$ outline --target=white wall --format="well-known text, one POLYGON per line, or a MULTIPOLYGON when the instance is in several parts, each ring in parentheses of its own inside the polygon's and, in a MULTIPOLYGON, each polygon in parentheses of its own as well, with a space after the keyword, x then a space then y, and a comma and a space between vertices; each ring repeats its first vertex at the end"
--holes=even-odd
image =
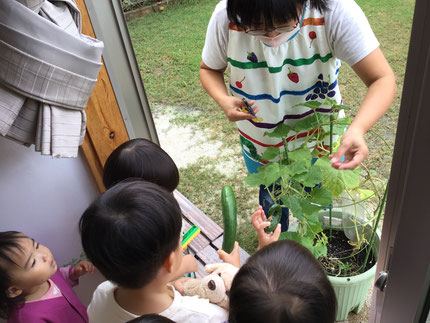
MULTIPOLYGON (((27 148, 0 136, 0 231, 14 230, 20 231, 39 242, 45 245, 50 249, 59 265, 68 264, 73 258, 78 259, 82 251, 78 227, 78 222, 81 214, 96 196, 98 192, 81 151, 79 158, 65 159, 54 159, 34 151, 34 146, 27 148)), ((83 277, 77 290, 79 295, 84 303, 88 303, 94 288, 102 279, 98 273, 91 277, 83 277)))

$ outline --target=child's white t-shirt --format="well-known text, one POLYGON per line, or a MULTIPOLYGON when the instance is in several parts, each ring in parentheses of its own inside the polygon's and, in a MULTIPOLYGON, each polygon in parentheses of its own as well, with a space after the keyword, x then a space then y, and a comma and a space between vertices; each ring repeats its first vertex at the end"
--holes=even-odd
MULTIPOLYGON (((330 0, 328 3, 328 8, 324 13, 325 26, 328 41, 334 56, 352 66, 368 55, 377 48, 379 44, 370 26, 366 17, 360 7, 356 4, 354 0, 330 0)), ((227 17, 226 4, 226 0, 222 0, 218 4, 215 9, 209 22, 202 57, 203 62, 209 67, 216 70, 225 68, 227 64, 228 29, 229 21, 227 17)))
MULTIPOLYGON (((174 294, 174 298, 172 304, 164 311, 159 314, 168 318, 178 323, 218 323, 226 321, 228 317, 227 311, 220 307, 210 303, 207 299, 203 299, 196 296, 183 296, 171 286, 169 286, 174 294)), ((126 322, 140 316, 131 313, 123 309, 116 301, 114 295, 114 291, 118 287, 109 281, 105 281, 97 287, 87 310, 90 323, 117 323, 126 322)))

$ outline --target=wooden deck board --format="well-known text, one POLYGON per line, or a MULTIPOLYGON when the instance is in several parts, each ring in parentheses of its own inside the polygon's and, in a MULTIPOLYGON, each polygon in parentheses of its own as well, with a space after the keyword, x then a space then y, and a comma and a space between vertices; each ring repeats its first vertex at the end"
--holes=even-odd
MULTIPOLYGON (((219 226, 193 204, 179 192, 175 190, 174 195, 180 207, 183 214, 183 225, 186 232, 193 224, 200 228, 201 232, 193 239, 188 248, 190 254, 194 255, 198 264, 198 269, 196 273, 196 277, 199 278, 206 276, 205 265, 209 264, 222 262, 217 253, 217 250, 222 247, 223 237, 223 229, 219 226)), ((240 255, 240 264, 243 265, 249 257, 248 253, 240 247, 239 251, 240 255)))
POLYGON ((174 195, 179 204, 183 214, 187 221, 199 227, 202 234, 206 236, 211 242, 216 239, 223 234, 223 229, 208 217, 199 209, 180 193, 179 191, 175 190, 174 195))
MULTIPOLYGON (((198 234, 190 243, 188 247, 192 250, 197 253, 198 251, 203 249, 208 246, 210 242, 204 235, 200 234, 198 234)), ((187 220, 183 219, 182 221, 184 230, 184 232, 188 231, 191 227, 192 226, 187 220)))

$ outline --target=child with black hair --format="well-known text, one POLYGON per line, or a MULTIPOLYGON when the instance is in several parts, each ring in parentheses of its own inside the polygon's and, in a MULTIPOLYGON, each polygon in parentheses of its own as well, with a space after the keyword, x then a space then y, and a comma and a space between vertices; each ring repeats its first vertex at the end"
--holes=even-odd
MULTIPOLYGON (((114 185, 124 180, 132 178, 140 179, 154 183, 164 188, 172 193, 179 184, 179 172, 177 167, 173 160, 161 147, 149 140, 141 138, 137 138, 123 143, 112 152, 106 161, 103 172, 103 180, 104 186, 108 189, 114 185)), ((180 271, 184 275, 192 277, 197 269, 197 263, 193 255, 186 254, 182 262, 182 266, 180 271)), ((185 234, 181 230, 181 235, 185 234)), ((184 253, 188 253, 187 249, 184 253)))
POLYGON ((143 315, 140 317, 127 322, 128 323, 175 323, 175 322, 163 316, 156 314, 145 314, 147 315, 143 315))
MULTIPOLYGON (((229 323, 333 323, 335 319, 337 302, 333 288, 322 266, 309 250, 292 240, 284 240, 278 241, 281 231, 279 223, 274 232, 267 233, 263 230, 270 224, 266 219, 263 210, 260 205, 258 209, 252 216, 252 223, 257 232, 259 244, 257 252, 249 258, 234 277, 229 294, 229 323)), ((234 253, 230 255, 220 252, 220 257, 225 261, 232 263, 239 263, 239 253, 234 253), (237 259, 233 259, 235 255, 237 259)))
POLYGON ((48 248, 19 232, 14 231, 0 232, 0 312, 6 313, 8 323, 22 323, 55 322, 70 323, 89 322, 85 307, 76 296, 72 287, 78 284, 78 279, 83 275, 93 272, 94 267, 89 261, 81 261, 75 266, 70 266, 59 269, 52 254, 48 248))
POLYGON ((139 178, 157 184, 171 192, 175 190, 179 183, 179 172, 176 165, 172 159, 161 147, 147 139, 137 138, 123 143, 112 152, 106 161, 103 172, 103 182, 106 189, 111 187, 121 181, 130 178, 139 178))
MULTIPOLYGON (((309 250, 292 240, 286 240, 278 241, 281 233, 280 223, 273 232, 268 233, 263 230, 270 225, 264 214, 263 209, 260 205, 253 215, 251 221, 257 232, 259 244, 257 252, 249 258, 245 264, 241 267, 233 279, 229 294, 229 323, 332 323, 335 319, 337 301, 333 288, 322 266, 309 250)), ((218 254, 223 261, 239 267, 240 261, 237 241, 233 252, 228 254, 218 249, 218 254)))
POLYGON ((180 269, 183 256, 180 242, 180 235, 182 214, 178 204, 172 194, 155 184, 137 180, 127 180, 116 184, 96 199, 83 214, 80 220, 80 228, 83 248, 87 256, 108 280, 97 287, 88 309, 89 320, 94 323, 125 322, 145 314, 156 313, 178 322, 224 322, 227 318, 227 311, 203 299, 182 296, 170 282, 181 276, 180 269))
POLYGON ((257 251, 240 269, 233 280, 230 291, 229 310, 229 323, 261 323, 265 322, 276 323, 334 323, 336 313, 336 297, 332 286, 323 268, 316 258, 303 246, 291 240, 281 240, 270 244, 257 251))
MULTIPOLYGON (((340 59, 349 65, 368 88, 367 93, 351 124, 341 138, 339 147, 331 158, 332 167, 339 169, 354 169, 368 156, 368 150, 364 137, 365 133, 385 114, 393 100, 396 90, 395 77, 381 50, 378 42, 361 8, 352 0, 221 0, 216 7, 209 22, 200 68, 200 79, 207 92, 223 110, 229 121, 236 122, 246 166, 250 173, 258 172, 258 168, 268 163, 261 158, 266 149, 274 146, 284 150, 284 143, 278 138, 265 136, 266 131, 270 132, 282 123, 291 127, 304 118, 315 113, 329 115, 332 109, 322 103, 328 98, 342 103, 338 81, 340 59), (252 106, 255 102, 254 112, 258 114, 258 119, 243 109, 243 98, 252 106), (316 110, 299 104, 311 100, 319 100, 322 105, 316 110), (224 81, 224 71, 229 68, 229 91, 224 81)), ((304 131, 297 133, 290 131, 287 145, 289 150, 300 146, 304 141, 308 132, 304 131)), ((266 215, 273 202, 265 187, 261 185, 259 199, 266 215)), ((288 209, 283 207, 282 230, 286 231, 288 227, 288 209)), ((314 149, 313 142, 308 142, 309 149, 314 149)))

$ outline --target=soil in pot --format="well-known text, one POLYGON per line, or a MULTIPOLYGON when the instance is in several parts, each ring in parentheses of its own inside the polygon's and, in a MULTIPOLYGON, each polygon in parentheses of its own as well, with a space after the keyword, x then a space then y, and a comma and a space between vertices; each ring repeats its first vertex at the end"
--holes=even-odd
MULTIPOLYGON (((360 269, 363 265, 366 253, 366 248, 370 246, 366 243, 358 250, 349 244, 347 238, 342 230, 332 230, 332 237, 327 244, 327 257, 320 257, 319 259, 328 275, 340 277, 351 276, 357 275, 370 269, 375 263, 375 258, 372 249, 371 251, 364 271, 360 271, 360 269)), ((330 231, 327 229, 323 231, 328 238, 330 233, 330 231)))

